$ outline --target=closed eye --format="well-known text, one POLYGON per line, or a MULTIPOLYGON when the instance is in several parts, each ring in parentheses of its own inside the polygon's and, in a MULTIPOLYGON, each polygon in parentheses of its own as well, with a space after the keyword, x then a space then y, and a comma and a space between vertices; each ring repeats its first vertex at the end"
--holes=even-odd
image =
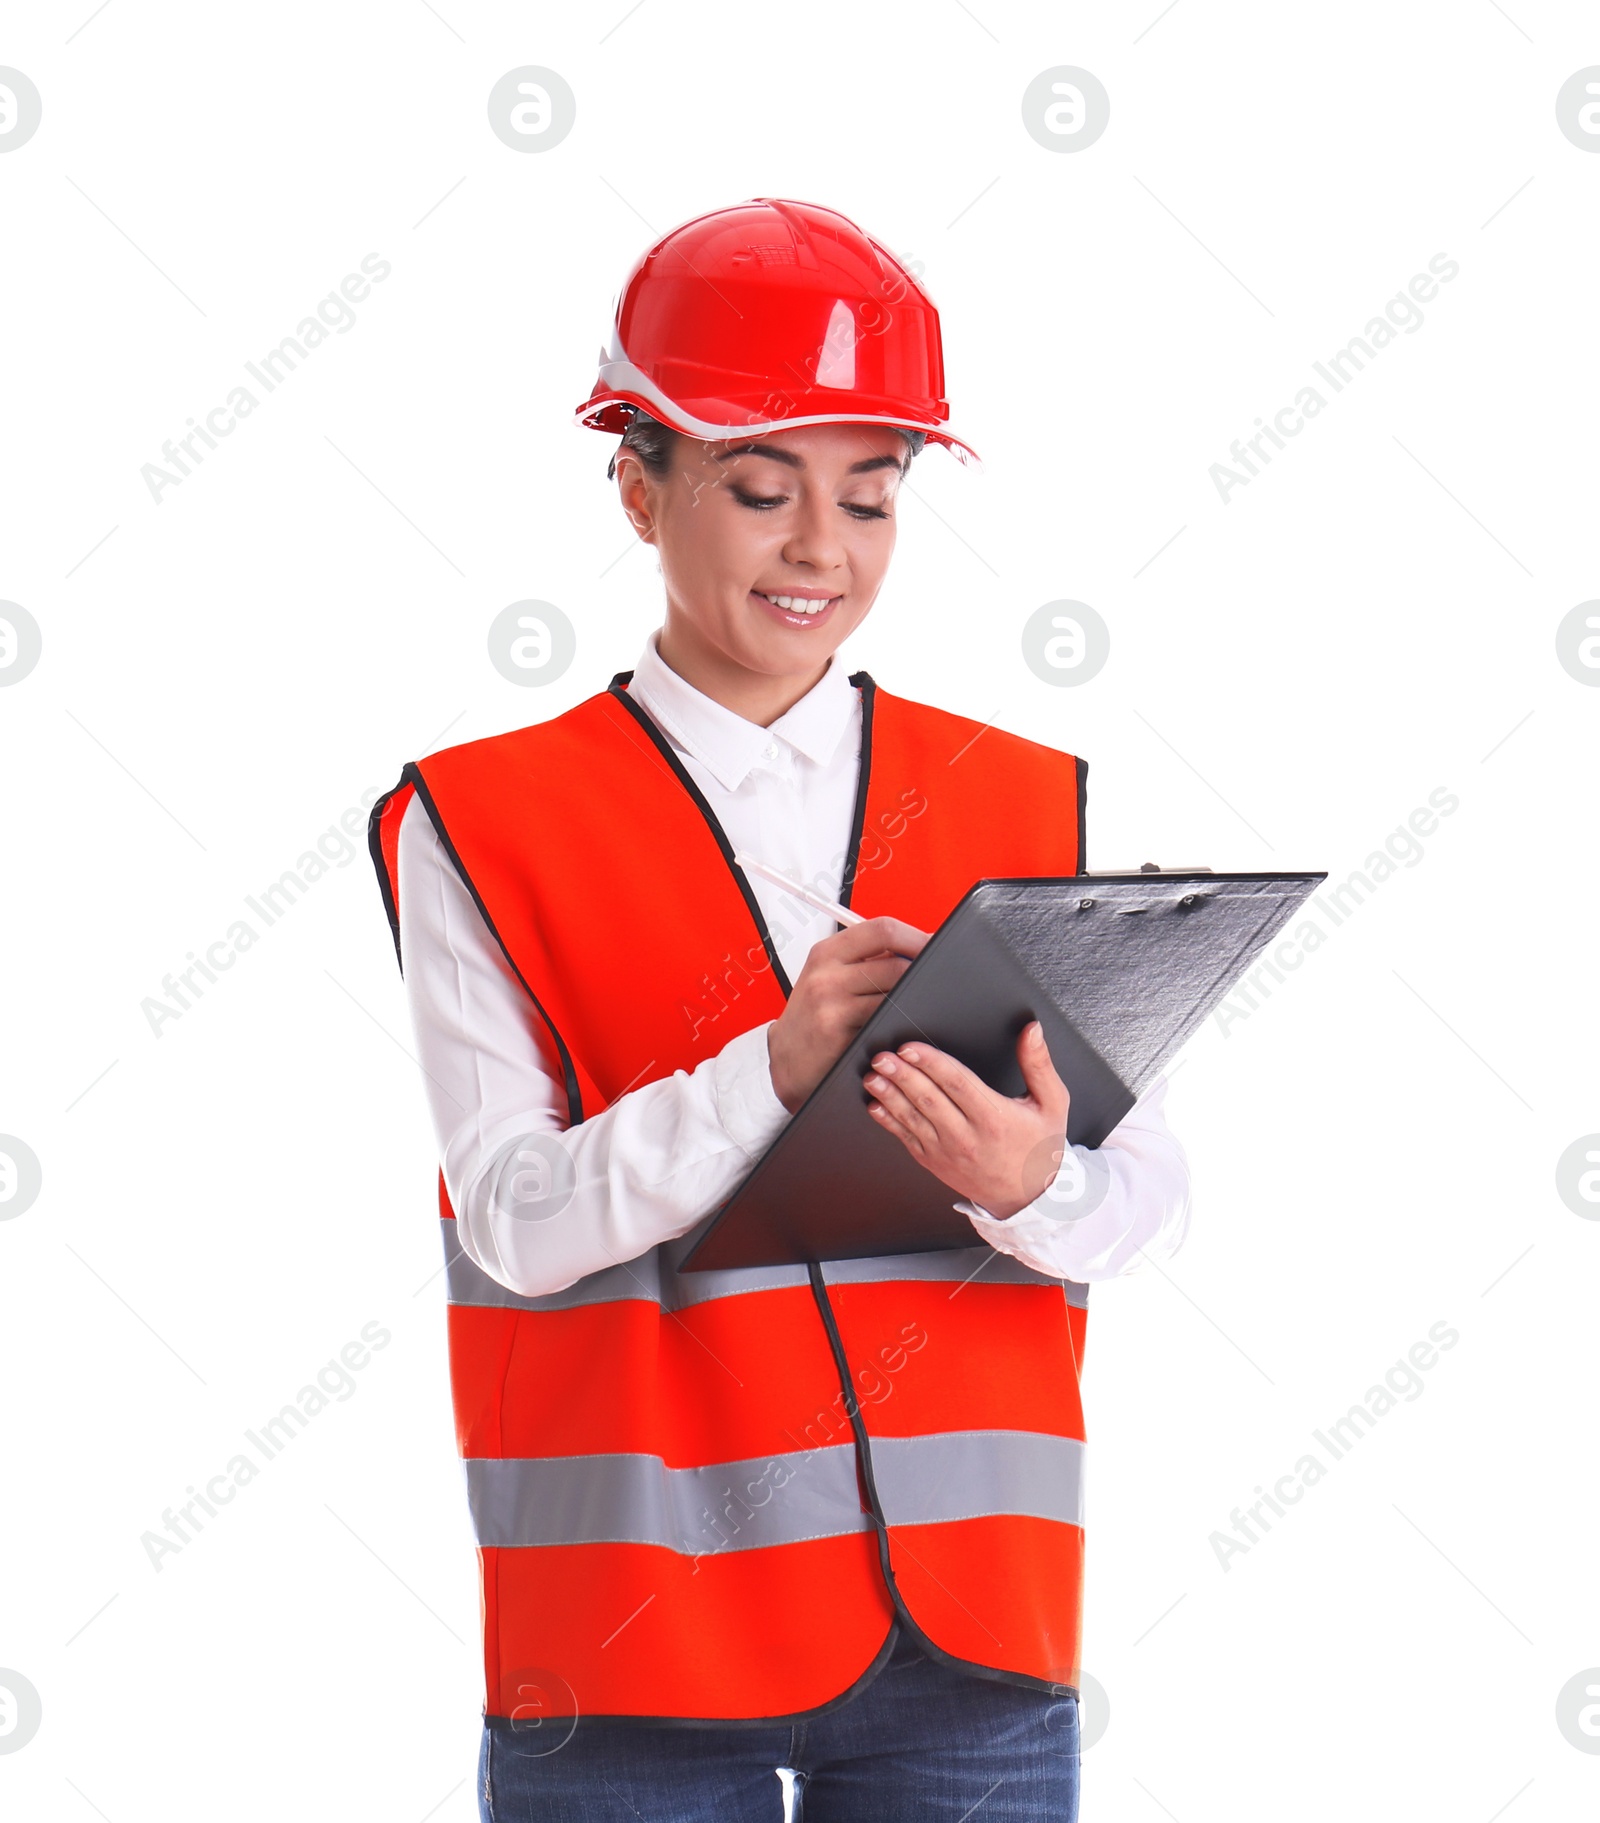
MULTIPOLYGON (((788 503, 790 497, 786 495, 770 496, 755 495, 735 486, 730 489, 735 499, 745 506, 755 511, 769 511, 788 503)), ((891 516, 886 510, 855 503, 842 503, 844 510, 859 520, 887 519, 891 516)))

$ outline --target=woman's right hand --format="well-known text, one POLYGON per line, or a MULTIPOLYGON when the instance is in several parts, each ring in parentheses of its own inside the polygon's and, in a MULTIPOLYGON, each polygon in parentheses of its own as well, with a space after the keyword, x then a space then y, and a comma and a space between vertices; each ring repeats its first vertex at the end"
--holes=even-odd
POLYGON ((814 944, 781 1016, 768 1028, 769 1065, 774 1091, 789 1113, 794 1114, 875 1011, 929 939, 927 933, 892 917, 866 919, 814 944))

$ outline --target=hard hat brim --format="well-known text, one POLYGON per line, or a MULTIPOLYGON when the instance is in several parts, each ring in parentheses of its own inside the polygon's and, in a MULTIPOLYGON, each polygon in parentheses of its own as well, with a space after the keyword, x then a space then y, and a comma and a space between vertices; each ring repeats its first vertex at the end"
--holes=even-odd
POLYGON ((725 441, 758 433, 825 423, 860 423, 881 424, 923 433, 927 440, 945 446, 963 465, 982 471, 982 459, 970 445, 943 426, 914 416, 864 410, 801 413, 779 419, 754 417, 734 422, 701 416, 684 404, 669 399, 652 381, 625 358, 606 361, 606 372, 596 390, 574 413, 574 425, 617 434, 624 430, 634 406, 681 434, 707 441, 725 441))

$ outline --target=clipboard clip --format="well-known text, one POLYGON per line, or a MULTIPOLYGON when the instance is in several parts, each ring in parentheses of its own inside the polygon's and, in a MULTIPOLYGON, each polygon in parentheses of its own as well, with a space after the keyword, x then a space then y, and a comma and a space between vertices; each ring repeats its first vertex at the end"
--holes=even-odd
POLYGON ((1179 875, 1208 874, 1215 871, 1208 866, 1198 865, 1183 867, 1161 868, 1156 863, 1146 862, 1137 869, 1125 868, 1090 870, 1082 877, 1123 877, 1135 872, 1148 875, 1179 875))

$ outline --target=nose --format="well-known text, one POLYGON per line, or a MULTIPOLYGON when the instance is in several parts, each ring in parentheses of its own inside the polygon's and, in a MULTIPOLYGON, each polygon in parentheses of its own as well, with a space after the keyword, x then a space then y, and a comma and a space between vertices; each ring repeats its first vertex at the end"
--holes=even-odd
POLYGON ((798 567, 803 566, 815 572, 817 582, 823 584, 830 580, 830 573, 842 569, 846 561, 846 552, 837 518, 837 510, 827 489, 804 487, 801 491, 796 514, 783 549, 784 560, 798 567))

